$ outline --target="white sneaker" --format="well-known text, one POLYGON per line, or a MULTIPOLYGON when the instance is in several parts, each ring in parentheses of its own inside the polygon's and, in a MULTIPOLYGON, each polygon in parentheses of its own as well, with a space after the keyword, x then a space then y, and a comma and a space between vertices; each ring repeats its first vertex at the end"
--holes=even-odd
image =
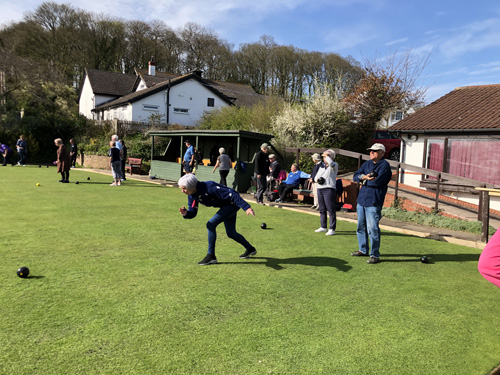
POLYGON ((314 231, 317 233, 323 232, 327 232, 327 229, 325 228, 319 227, 321 228, 319 228, 316 230, 314 231))
POLYGON ((327 236, 331 236, 335 235, 335 231, 331 229, 326 233, 327 236))

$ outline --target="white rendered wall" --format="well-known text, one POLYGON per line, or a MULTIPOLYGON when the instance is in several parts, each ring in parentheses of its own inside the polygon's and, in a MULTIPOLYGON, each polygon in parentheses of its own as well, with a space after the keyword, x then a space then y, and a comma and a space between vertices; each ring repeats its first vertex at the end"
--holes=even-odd
MULTIPOLYGON (((422 163, 424 150, 424 141, 422 137, 420 137, 415 141, 409 140, 406 134, 403 135, 405 142, 401 141, 401 153, 404 157, 403 163, 416 166, 418 167, 422 167, 422 163)), ((405 172, 402 183, 415 187, 419 187, 419 182, 421 179, 421 174, 411 170, 407 169, 405 172)))
MULTIPOLYGON (((186 126, 195 126, 204 114, 228 105, 211 91, 206 88, 196 80, 189 80, 174 86, 170 89, 170 101, 169 124, 178 124, 186 126), (208 98, 214 98, 214 107, 207 107, 208 98), (187 109, 188 113, 178 113, 174 112, 174 108, 187 109)), ((161 117, 162 122, 166 121, 167 91, 161 91, 132 104, 132 121, 147 121, 152 113, 158 113, 161 117), (158 106, 158 111, 144 110, 142 105, 154 106, 158 106)))
POLYGON ((79 101, 79 113, 83 115, 87 118, 92 119, 92 113, 91 111, 94 107, 94 95, 88 77, 86 76, 82 89, 81 94, 79 101))

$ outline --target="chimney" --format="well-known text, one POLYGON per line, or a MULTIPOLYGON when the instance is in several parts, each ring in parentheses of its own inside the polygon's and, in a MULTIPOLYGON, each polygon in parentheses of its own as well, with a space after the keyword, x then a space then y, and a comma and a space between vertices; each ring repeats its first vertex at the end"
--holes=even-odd
POLYGON ((153 55, 148 63, 148 75, 153 76, 155 76, 155 66, 154 57, 153 55))

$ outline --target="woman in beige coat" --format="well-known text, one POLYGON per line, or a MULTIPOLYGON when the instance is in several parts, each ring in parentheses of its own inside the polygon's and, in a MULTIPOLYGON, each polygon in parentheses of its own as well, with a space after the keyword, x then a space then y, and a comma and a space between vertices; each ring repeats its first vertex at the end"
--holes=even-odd
POLYGON ((58 147, 56 165, 57 163, 57 172, 61 173, 62 179, 58 181, 64 183, 69 183, 69 174, 71 163, 70 156, 65 146, 60 138, 54 140, 55 145, 58 147))

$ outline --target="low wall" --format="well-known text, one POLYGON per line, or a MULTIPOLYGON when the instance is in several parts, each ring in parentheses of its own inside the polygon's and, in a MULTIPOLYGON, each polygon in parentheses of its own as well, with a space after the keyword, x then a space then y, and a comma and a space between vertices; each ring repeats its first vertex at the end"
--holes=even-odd
POLYGON ((95 169, 110 169, 110 158, 105 156, 93 155, 80 155, 79 159, 80 163, 80 165, 86 168, 95 169))

